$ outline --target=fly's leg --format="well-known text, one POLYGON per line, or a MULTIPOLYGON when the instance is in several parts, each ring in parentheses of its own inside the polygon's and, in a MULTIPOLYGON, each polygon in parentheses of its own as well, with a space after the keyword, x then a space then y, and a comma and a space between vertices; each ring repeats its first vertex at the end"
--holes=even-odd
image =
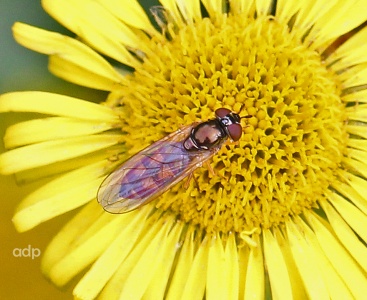
POLYGON ((215 171, 212 167, 209 161, 207 161, 203 164, 205 164, 208 170, 213 177, 217 175, 215 171))
POLYGON ((197 185, 197 181, 194 175, 193 176, 193 172, 192 172, 187 176, 187 180, 184 183, 183 187, 185 188, 183 189, 188 189, 188 188, 190 184, 191 179, 195 179, 194 180, 197 185))

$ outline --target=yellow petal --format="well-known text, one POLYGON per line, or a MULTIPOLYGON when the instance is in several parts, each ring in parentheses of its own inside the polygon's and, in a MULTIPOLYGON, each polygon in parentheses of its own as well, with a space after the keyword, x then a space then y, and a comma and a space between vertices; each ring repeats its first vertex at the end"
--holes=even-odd
POLYGON ((64 213, 72 210, 85 204, 94 198, 98 188, 102 181, 102 179, 98 179, 87 183, 80 187, 76 190, 72 190, 66 193, 61 193, 56 196, 47 198, 43 201, 30 206, 16 212, 12 220, 16 228, 20 233, 31 229, 40 224, 64 213), (63 201, 65 196, 68 201, 63 201))
POLYGON ((48 276, 57 286, 63 286, 67 283, 80 272, 98 258, 114 240, 120 229, 126 226, 131 219, 131 217, 127 215, 115 216, 89 238, 82 243, 68 251, 49 271, 48 276))
MULTIPOLYGON (((366 139, 367 139, 367 133, 366 126, 354 125, 347 125, 346 128, 348 132, 348 133, 352 134, 357 135, 366 139)), ((366 153, 365 154, 367 158, 367 152, 366 152, 360 151, 364 153, 366 153)), ((352 150, 356 150, 354 149, 349 149, 352 150)))
MULTIPOLYGON (((145 292, 156 271, 160 267, 163 262, 166 247, 172 246, 172 243, 166 244, 168 237, 168 232, 172 226, 172 222, 168 221, 162 227, 159 231, 157 235, 153 238, 148 246, 142 254, 125 280, 124 285, 122 291, 120 295, 120 299, 141 299, 145 292)), ((173 252, 175 250, 169 249, 173 252)), ((177 239, 179 238, 175 236, 177 239)))
POLYGON ((303 228, 297 228, 298 224, 297 225, 291 220, 286 223, 287 237, 288 237, 292 254, 299 273, 304 284, 307 294, 310 299, 329 299, 329 293, 322 276, 321 277, 320 267, 317 263, 315 256, 314 250, 306 241, 303 228))
POLYGON ((17 230, 22 231, 28 230, 45 221, 82 205, 95 198, 97 193, 98 188, 104 178, 106 167, 109 163, 108 161, 98 162, 98 163, 81 168, 61 176, 49 182, 27 196, 20 204, 13 218, 17 230))
POLYGON ((57 234, 53 239, 43 254, 42 263, 42 271, 47 275, 55 264, 57 264, 73 247, 73 246, 83 234, 92 230, 94 232, 98 229, 97 224, 100 228, 102 225, 101 216, 105 222, 104 224, 113 218, 113 215, 106 214, 96 201, 91 201, 78 212, 57 234))
POLYGON ((147 215, 151 210, 151 207, 146 206, 144 207, 134 212, 135 213, 121 215, 121 218, 124 218, 124 224, 121 228, 121 232, 116 237, 108 248, 103 253, 93 265, 91 268, 79 282, 73 292, 76 297, 82 299, 95 299, 102 290, 108 281, 113 275, 120 265, 125 259, 133 247, 144 226, 147 215))
POLYGON ((166 10, 173 19, 176 22, 174 23, 181 24, 182 22, 182 20, 181 15, 177 7, 176 2, 175 0, 159 0, 159 2, 163 5, 163 9, 166 10))
MULTIPOLYGON (((107 159, 103 161, 99 161, 89 165, 83 166, 70 172, 61 175, 57 177, 46 183, 25 197, 22 201, 18 206, 16 211, 19 211, 33 205, 44 201, 48 198, 53 197, 58 194, 66 192, 69 190, 78 189, 78 185, 83 185, 98 178, 105 177, 106 173, 109 168, 111 164, 107 159)), ((95 190, 100 186, 98 186, 93 189, 95 190)), ((96 193, 92 195, 95 197, 96 193)))
POLYGON ((299 10, 296 16, 294 26, 298 30, 303 29, 301 30, 307 31, 312 27, 319 18, 330 10, 338 1, 338 0, 325 1, 321 0, 314 1, 299 1, 299 10))
POLYGON ((346 156, 343 160, 343 164, 344 162, 346 166, 350 167, 350 170, 355 170, 359 173, 366 178, 367 178, 367 165, 365 162, 367 161, 358 161, 358 160, 347 157, 346 156))
POLYGON ((285 23, 288 23, 291 18, 297 13, 302 4, 302 1, 295 1, 283 0, 279 0, 277 1, 276 14, 277 18, 285 23))
POLYGON ((272 10, 272 6, 276 4, 274 4, 274 1, 270 0, 257 0, 256 3, 256 10, 259 15, 268 15, 270 14, 272 10))
POLYGON ((76 136, 89 135, 106 131, 112 128, 112 123, 83 120, 61 117, 52 117, 50 118, 36 119, 15 124, 7 128, 4 138, 4 144, 6 148, 12 148, 34 143, 50 140, 74 137, 76 136))
POLYGON ((353 92, 351 91, 342 97, 343 102, 355 102, 360 104, 362 103, 366 103, 367 101, 367 90, 365 89, 357 89, 357 90, 353 92))
POLYGON ((201 1, 205 7, 206 10, 208 11, 209 15, 210 16, 214 18, 217 16, 222 14, 223 12, 223 0, 201 0, 201 1))
POLYGON ((230 4, 231 10, 235 12, 242 13, 245 15, 251 15, 251 11, 255 5, 256 3, 255 1, 251 0, 246 1, 230 0, 230 4))
POLYGON ((353 193, 348 199, 353 203, 362 211, 366 214, 366 210, 367 206, 365 189, 366 187, 366 180, 354 175, 351 173, 347 172, 343 172, 344 178, 347 179, 347 182, 360 197, 356 196, 355 197, 353 193))
MULTIPOLYGON (((352 120, 366 122, 367 122, 367 104, 361 104, 356 107, 350 108, 347 109, 348 120, 352 120)), ((351 139, 352 143, 356 141, 351 139)), ((362 141, 357 141, 360 142, 362 141)))
MULTIPOLYGON (((354 77, 356 77, 359 72, 363 71, 363 64, 361 64, 359 65, 350 66, 345 69, 340 70, 336 70, 336 73, 338 73, 338 80, 339 78, 342 85, 342 87, 343 91, 347 91, 355 86, 354 85, 350 83, 353 82, 354 77)), ((333 72, 335 69, 335 65, 337 63, 332 64, 333 70, 332 68, 333 72)), ((357 108, 359 107, 354 107, 357 108)))
MULTIPOLYGON (((51 55, 49 58, 49 63, 48 67, 50 72, 59 77, 67 81, 83 86, 95 89, 106 91, 111 91, 120 88, 123 80, 122 78, 118 83, 107 78, 102 75, 96 74, 92 72, 84 66, 79 65, 74 63, 69 60, 59 56, 51 55)), ((120 69, 119 72, 121 76, 125 76, 131 73, 130 71, 120 69)))
MULTIPOLYGON (((350 227, 343 219, 337 211, 326 201, 322 201, 321 204, 333 229, 338 237, 340 241, 363 269, 367 273, 367 249, 364 243, 362 243, 357 235, 353 231, 350 227)), ((328 198, 330 199, 330 195, 328 198)))
POLYGON ((329 194, 329 200, 343 218, 349 225, 359 236, 363 240, 367 243, 367 230, 366 232, 367 224, 367 216, 364 214, 355 206, 346 199, 342 197, 335 193, 329 194))
POLYGON ((367 293, 367 279, 357 264, 340 243, 336 240, 334 235, 315 217, 311 214, 307 214, 307 218, 316 235, 318 241, 322 249, 336 271, 341 277, 353 295, 357 299, 363 299, 367 293))
POLYGON ((129 25, 143 30, 151 34, 155 34, 156 30, 151 23, 144 10, 141 6, 137 0, 131 0, 123 2, 119 0, 97 0, 101 5, 105 7, 117 18, 129 25))
MULTIPOLYGON (((25 24, 19 23, 15 23, 13 27, 14 36, 18 43, 28 48, 38 52, 57 57, 67 64, 69 69, 73 66, 74 69, 82 70, 86 75, 102 86, 104 85, 108 87, 120 84, 124 79, 107 61, 93 50, 83 43, 72 38, 53 32, 51 32, 25 24), (101 83, 97 82, 101 79, 101 83)), ((93 87, 98 89, 98 86, 93 87)))
POLYGON ((57 162, 36 168, 35 168, 17 173, 15 176, 17 184, 23 184, 33 182, 40 179, 53 176, 67 172, 107 159, 111 157, 122 157, 119 161, 123 161, 127 159, 127 155, 122 155, 121 152, 126 152, 123 146, 119 145, 111 147, 87 154, 79 157, 57 162))
MULTIPOLYGON (((145 33, 140 32, 141 35, 137 35, 131 28, 124 23, 120 21, 108 10, 101 4, 96 1, 86 0, 78 0, 77 2, 80 9, 83 9, 83 23, 84 28, 77 28, 77 34, 84 39, 89 40, 93 45, 93 37, 97 40, 103 40, 112 46, 116 47, 116 51, 121 51, 121 45, 123 45, 130 49, 138 49, 145 52, 146 48, 145 40, 140 37, 145 33), (98 22, 96 22, 96 16, 98 16, 98 22)), ((104 53, 108 55, 105 49, 104 45, 97 45, 94 46, 104 53)), ((58 2, 63 4, 66 0, 58 2)), ((52 0, 53 4, 56 0, 52 0)), ((78 6, 74 9, 77 10, 78 6)))
POLYGON ((198 0, 191 0, 189 1, 177 1, 176 3, 184 19, 189 23, 195 21, 193 20, 198 20, 202 18, 201 14, 200 5, 200 1, 198 0))
MULTIPOLYGON (((347 146, 358 149, 363 150, 367 149, 367 140, 361 139, 349 138, 347 142, 347 146)), ((364 119, 366 117, 362 114, 366 113, 367 111, 363 109, 363 113, 361 112, 358 114, 356 114, 348 113, 348 116, 353 116, 352 118, 355 120, 359 117, 364 119)))
POLYGON ((182 296, 181 300, 199 300, 203 299, 204 294, 205 290, 206 280, 207 275, 208 255, 210 244, 209 239, 206 237, 200 245, 195 255, 187 280, 182 296))
POLYGON ((365 42, 367 39, 367 28, 365 27, 357 33, 351 37, 344 43, 339 47, 336 50, 328 59, 328 61, 336 61, 335 65, 333 65, 333 69, 337 70, 364 63, 367 61, 366 52, 367 54, 367 46, 365 42))
POLYGON ((0 96, 0 112, 34 112, 38 113, 69 117, 86 120, 95 120, 101 122, 109 122, 118 121, 119 119, 116 113, 110 108, 83 100, 67 96, 45 92, 29 91, 27 92, 13 92, 4 94, 0 96))
POLYGON ((224 254, 226 263, 225 267, 224 272, 226 278, 228 295, 227 293, 226 299, 231 300, 231 299, 235 300, 239 298, 239 268, 238 249, 236 243, 235 236, 234 234, 230 234, 227 241, 224 254))
POLYGON ((226 277, 226 272, 225 271, 226 267, 226 263, 223 245, 221 239, 218 234, 212 239, 209 249, 208 264, 208 269, 206 279, 206 287, 207 291, 206 296, 210 299, 228 299, 228 291, 227 289, 229 285, 228 282, 231 278, 226 277))
POLYGON ((293 299, 292 294, 292 290, 289 276, 287 267, 281 251, 279 246, 276 240, 272 234, 269 230, 264 230, 263 232, 264 254, 270 281, 272 295, 273 299, 293 299))
MULTIPOLYGON (((308 243, 312 249, 314 254, 314 258, 316 263, 319 267, 321 275, 328 289, 329 294, 331 299, 351 299, 353 298, 345 283, 335 270, 332 265, 328 259, 327 255, 320 246, 317 237, 310 227, 305 224, 299 219, 299 223, 303 223, 302 229, 304 229, 303 233, 304 233, 308 243)), ((306 212, 307 216, 308 216, 314 213, 306 212)))
MULTIPOLYGON (((167 220, 166 218, 160 218, 155 221, 151 219, 144 223, 144 228, 141 236, 137 240, 137 244, 134 244, 134 247, 127 257, 119 267, 112 277, 108 282, 106 286, 101 293, 100 296, 101 299, 115 299, 119 298, 119 296, 126 283, 126 279, 131 273, 133 269, 138 263, 144 253, 151 244, 152 240, 156 238, 161 233, 162 236, 162 229, 167 220)), ((172 225, 170 218, 168 222, 172 225)), ((154 213, 152 216, 154 217, 154 213)), ((148 272, 151 270, 147 270, 148 272)))
MULTIPOLYGON (((348 70, 341 75, 339 77, 342 82, 343 80, 342 87, 345 89, 351 87, 363 85, 367 83, 367 77, 366 79, 367 74, 366 67, 365 65, 361 65, 356 67, 355 67, 348 70)), ((355 108, 358 109, 358 108, 359 107, 355 108)))
POLYGON ((181 250, 179 254, 178 260, 174 270, 174 274, 167 294, 167 300, 173 300, 177 299, 178 295, 182 295, 184 290, 185 285, 193 262, 194 254, 194 244, 193 237, 194 233, 192 232, 186 234, 185 240, 181 250))
POLYGON ((126 65, 133 67, 141 63, 128 51, 124 45, 130 46, 135 49, 139 49, 139 46, 144 46, 140 42, 138 36, 133 33, 127 26, 120 22, 102 6, 95 1, 87 0, 43 0, 42 4, 44 8, 53 18, 57 20, 67 28, 76 34, 83 40, 102 53, 126 65), (83 14, 79 14, 82 10, 83 14))
POLYGON ((348 199, 355 205, 365 214, 367 215, 367 202, 364 197, 358 194, 355 189, 353 189, 350 185, 340 181, 336 181, 332 186, 332 187, 347 199, 348 199))
POLYGON ((247 247, 242 247, 238 248, 238 257, 239 277, 239 299, 244 299, 246 282, 246 277, 247 269, 250 253, 250 247, 245 246, 247 247))
POLYGON ((287 266, 287 271, 291 280, 292 289, 293 293, 293 299, 306 299, 307 297, 306 291, 296 265, 291 251, 290 246, 289 240, 286 240, 283 235, 279 228, 274 228, 274 236, 282 252, 283 257, 287 266))
POLYGON ((102 149, 107 148, 118 143, 119 140, 118 135, 98 135, 94 136, 85 136, 66 139, 53 141, 49 141, 31 145, 11 150, 0 155, 0 173, 5 174, 11 174, 28 169, 30 169, 60 161, 76 157, 102 149))
MULTIPOLYGON (((263 255, 260 246, 256 247, 250 248, 250 251, 247 268, 244 295, 244 299, 264 299, 265 295, 265 285, 264 268, 263 255)), ((257 244, 260 245, 260 243, 257 244)))
POLYGON ((314 26, 311 30, 310 36, 314 36, 314 46, 317 47, 325 41, 329 41, 338 37, 352 30, 362 23, 366 20, 364 11, 367 3, 363 0, 358 0, 356 1, 317 1, 321 4, 319 8, 322 12, 326 8, 326 13, 318 18, 314 26), (329 3, 335 3, 335 5, 328 7, 329 3))
POLYGON ((157 262, 158 264, 155 270, 154 275, 144 295, 144 298, 149 299, 165 299, 165 293, 168 282, 176 254, 177 247, 179 240, 184 225, 183 221, 178 223, 176 223, 169 233, 166 241, 165 242, 165 246, 161 248, 162 253, 160 254, 161 260, 157 262))

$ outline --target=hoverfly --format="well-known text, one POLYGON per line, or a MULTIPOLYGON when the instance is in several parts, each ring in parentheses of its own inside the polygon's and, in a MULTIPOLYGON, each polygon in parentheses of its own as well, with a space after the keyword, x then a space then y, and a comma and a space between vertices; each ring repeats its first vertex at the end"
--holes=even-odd
POLYGON ((195 123, 181 128, 149 146, 136 154, 126 161, 108 176, 102 183, 99 189, 97 198, 99 203, 107 212, 114 213, 126 213, 148 203, 163 193, 189 175, 196 169, 218 152, 225 141, 229 138, 234 141, 239 140, 242 134, 242 127, 240 124, 240 116, 225 108, 220 108, 215 111, 216 118, 200 123, 195 123))

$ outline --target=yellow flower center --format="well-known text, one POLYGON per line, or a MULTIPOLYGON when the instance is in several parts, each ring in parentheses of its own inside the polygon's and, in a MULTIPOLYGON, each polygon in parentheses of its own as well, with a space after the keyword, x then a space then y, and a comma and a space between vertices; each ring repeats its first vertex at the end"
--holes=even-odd
POLYGON ((288 26, 270 17, 249 18, 244 15, 220 15, 214 20, 206 18, 184 26, 168 24, 166 33, 151 39, 148 45, 151 52, 146 54, 143 65, 130 78, 130 86, 121 91, 121 111, 125 143, 131 150, 131 154, 185 125, 195 121, 213 119, 215 108, 226 107, 242 115, 252 115, 251 119, 243 119, 244 134, 238 143, 227 142, 210 162, 215 174, 205 167, 197 169, 190 183, 181 182, 159 198, 155 205, 165 211, 174 213, 179 219, 199 227, 207 232, 238 233, 280 225, 293 215, 301 214, 304 210, 315 207, 335 178, 335 173, 344 152, 347 136, 343 126, 345 115, 336 78, 324 65, 319 53, 305 46, 296 30, 290 32, 288 26))

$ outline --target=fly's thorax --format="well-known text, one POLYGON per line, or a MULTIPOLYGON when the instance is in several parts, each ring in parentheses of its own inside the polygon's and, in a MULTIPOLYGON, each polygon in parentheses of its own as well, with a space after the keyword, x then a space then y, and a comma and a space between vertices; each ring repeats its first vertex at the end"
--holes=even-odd
POLYGON ((189 151, 202 150, 208 150, 219 145, 222 141, 228 137, 227 133, 225 131, 221 125, 219 120, 216 119, 201 123, 194 128, 193 128, 191 133, 187 139, 183 143, 185 149, 189 151))

